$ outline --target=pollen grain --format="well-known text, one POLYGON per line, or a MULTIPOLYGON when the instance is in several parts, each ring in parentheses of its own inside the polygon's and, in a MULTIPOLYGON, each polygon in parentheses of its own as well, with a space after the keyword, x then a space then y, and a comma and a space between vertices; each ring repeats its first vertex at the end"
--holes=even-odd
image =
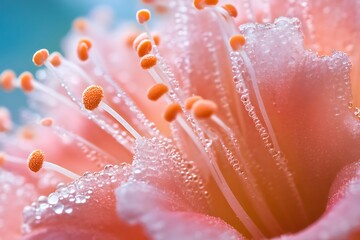
POLYGON ((28 160, 28 166, 30 170, 34 172, 38 172, 42 167, 44 162, 45 156, 45 154, 40 150, 35 150, 29 155, 28 160))
POLYGON ((149 100, 156 101, 162 96, 167 93, 169 89, 168 88, 167 86, 161 83, 157 83, 148 89, 147 93, 147 97, 149 100))
POLYGON ((83 104, 86 109, 91 111, 97 108, 101 102, 104 96, 103 88, 101 86, 95 85, 91 85, 84 90, 82 97, 83 104))

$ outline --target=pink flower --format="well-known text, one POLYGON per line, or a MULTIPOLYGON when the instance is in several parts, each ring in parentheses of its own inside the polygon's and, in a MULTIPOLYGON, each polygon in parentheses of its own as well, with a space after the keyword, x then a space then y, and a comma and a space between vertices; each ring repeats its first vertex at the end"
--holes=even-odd
MULTIPOLYGON (((137 17, 146 33, 129 25, 112 28, 108 11, 101 10, 89 18, 75 20, 73 29, 63 42, 66 57, 40 49, 33 57, 34 64, 42 66, 35 78, 27 72, 15 79, 10 71, 2 75, 3 88, 20 87, 28 94, 34 109, 25 114, 29 124, 3 138, 4 153, 1 157, 0 232, 6 240, 20 235, 20 212, 23 208, 22 238, 27 239, 239 239, 247 238, 304 239, 358 239, 360 232, 360 209, 356 206, 360 199, 359 136, 359 101, 356 87, 359 80, 359 3, 355 0, 343 2, 324 0, 313 3, 306 1, 221 1, 201 0, 192 2, 179 0, 169 1, 146 1, 161 13, 156 33, 148 32, 149 11, 139 10, 137 17), (25 163, 28 155, 28 167, 39 174, 30 174, 25 163)), ((12 127, 5 109, 0 116, 0 127, 4 132, 12 127)))

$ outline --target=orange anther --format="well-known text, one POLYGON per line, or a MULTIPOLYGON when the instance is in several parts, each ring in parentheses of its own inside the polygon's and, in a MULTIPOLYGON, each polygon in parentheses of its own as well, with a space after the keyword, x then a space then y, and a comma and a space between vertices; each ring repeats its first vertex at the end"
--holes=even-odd
POLYGON ((237 51, 241 49, 241 47, 245 45, 246 41, 245 37, 241 34, 236 34, 234 35, 230 38, 229 43, 231 47, 234 51, 237 51))
POLYGON ((140 61, 140 64, 143 69, 149 69, 154 66, 155 66, 157 62, 157 58, 153 55, 152 54, 148 54, 144 56, 143 56, 140 61))
POLYGON ((172 103, 168 105, 163 113, 163 117, 166 121, 170 122, 175 120, 178 113, 182 110, 180 105, 177 103, 172 103))
POLYGON ((158 33, 152 33, 152 35, 155 45, 159 45, 160 43, 160 35, 159 37, 158 33))
POLYGON ((50 63, 55 67, 57 67, 61 65, 61 58, 60 54, 56 53, 54 53, 50 58, 50 63))
POLYGON ((194 0, 193 4, 196 9, 201 10, 204 8, 204 0, 194 0))
POLYGON ((49 55, 49 53, 47 49, 42 49, 38 50, 33 56, 33 60, 32 58, 33 63, 37 66, 42 66, 47 59, 49 55))
POLYGON ((51 118, 46 118, 42 119, 40 123, 42 124, 40 125, 47 127, 51 127, 53 124, 53 119, 51 118))
POLYGON ((35 150, 29 155, 28 160, 28 166, 30 170, 34 172, 38 172, 42 167, 45 158, 45 154, 40 150, 35 150))
POLYGON ((73 29, 79 32, 85 32, 87 28, 88 24, 87 20, 83 18, 78 18, 73 21, 73 29))
POLYGON ((146 39, 145 39, 141 41, 137 48, 137 53, 139 57, 142 57, 151 52, 152 48, 152 44, 150 40, 146 39))
POLYGON ((9 91, 13 90, 14 86, 14 81, 16 77, 15 73, 11 70, 5 70, 1 75, 1 86, 4 90, 9 91))
POLYGON ((31 73, 29 72, 24 72, 19 76, 20 82, 21 87, 23 91, 27 92, 31 92, 34 88, 32 81, 33 81, 33 77, 31 73))
POLYGON ((155 1, 153 0, 142 0, 143 3, 148 3, 146 4, 152 3, 155 1))
POLYGON ((148 99, 154 101, 158 100, 158 99, 166 93, 168 92, 168 87, 165 85, 161 83, 158 83, 152 86, 152 87, 148 89, 147 94, 148 99))
POLYGON ((89 55, 89 50, 92 46, 92 44, 90 40, 86 39, 83 39, 79 41, 77 49, 77 53, 80 60, 85 61, 88 59, 89 55))
POLYGON ((151 14, 149 10, 147 9, 143 9, 139 10, 136 14, 137 21, 140 25, 141 24, 145 23, 150 20, 151 16, 151 14))
POLYGON ((91 85, 84 90, 82 97, 83 104, 86 109, 91 111, 97 108, 102 100, 104 96, 103 88, 101 86, 95 85, 91 85))
POLYGON ((21 129, 20 134, 22 135, 20 135, 23 139, 27 140, 31 140, 35 138, 36 135, 33 129, 29 127, 25 127, 21 129))
POLYGON ((226 4, 221 7, 226 10, 230 16, 236 18, 238 14, 238 12, 235 6, 231 4, 226 4))
POLYGON ((193 106, 192 111, 193 115, 197 118, 202 119, 211 117, 213 113, 217 110, 217 106, 213 101, 207 100, 200 100, 196 102, 195 102, 193 106))
POLYGON ((189 110, 193 107, 194 103, 198 101, 203 99, 202 97, 198 96, 194 96, 187 98, 185 101, 185 109, 189 110))
POLYGON ((211 6, 217 5, 219 1, 217 0, 204 0, 206 5, 213 5, 211 6))

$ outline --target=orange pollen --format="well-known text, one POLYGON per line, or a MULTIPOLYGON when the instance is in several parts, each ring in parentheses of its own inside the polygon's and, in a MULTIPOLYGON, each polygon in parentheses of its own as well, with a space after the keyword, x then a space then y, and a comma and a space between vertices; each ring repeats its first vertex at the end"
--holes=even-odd
POLYGON ((46 118, 42 119, 40 123, 42 124, 40 125, 47 127, 51 127, 53 124, 53 119, 51 118, 46 118))
POLYGON ((152 35, 155 45, 159 45, 160 43, 160 35, 159 37, 158 33, 153 33, 152 35))
POLYGON ((22 131, 20 133, 22 138, 26 140, 30 140, 34 139, 35 135, 35 134, 34 130, 28 127, 26 127, 20 130, 22 131))
POLYGON ((152 54, 148 54, 144 56, 143 56, 140 61, 140 64, 143 69, 149 69, 154 66, 155 66, 157 62, 157 58, 153 55, 152 54))
POLYGON ((238 12, 235 6, 231 4, 226 4, 221 7, 226 10, 230 16, 236 18, 238 14, 238 12))
POLYGON ((143 3, 148 3, 146 4, 152 3, 155 1, 153 0, 142 0, 143 3))
POLYGON ((45 158, 45 154, 40 150, 35 150, 29 155, 28 160, 28 166, 30 170, 34 172, 38 172, 42 167, 45 158))
POLYGON ((139 10, 136 14, 137 21, 139 24, 143 24, 149 21, 151 17, 151 14, 149 10, 147 9, 143 9, 139 10))
POLYGON ((86 44, 82 42, 81 42, 78 44, 77 53, 80 60, 85 61, 88 59, 88 50, 89 50, 86 44))
POLYGON ((16 77, 15 73, 13 71, 9 70, 5 70, 1 75, 1 79, 0 83, 2 88, 7 91, 9 91, 13 90, 14 86, 14 81, 16 77))
POLYGON ((193 4, 196 9, 201 10, 204 8, 204 0, 194 0, 193 4))
POLYGON ((21 87, 24 92, 31 92, 34 88, 33 83, 32 85, 33 78, 32 74, 29 72, 24 72, 19 76, 20 82, 21 87))
POLYGON ((245 45, 246 41, 245 37, 241 34, 236 34, 234 35, 230 38, 229 43, 231 47, 234 51, 237 51, 241 49, 241 47, 245 45))
POLYGON ((206 5, 210 5, 214 6, 218 4, 219 1, 217 0, 204 0, 206 5))
POLYGON ((210 118, 215 111, 217 110, 217 106, 213 101, 207 100, 200 100, 196 102, 195 102, 192 109, 192 112, 195 117, 199 119, 203 119, 210 118))
POLYGON ((97 108, 102 100, 104 96, 104 92, 102 87, 97 85, 91 85, 85 89, 82 96, 83 104, 86 109, 91 111, 97 108))
POLYGON ((139 57, 142 57, 151 52, 152 48, 152 45, 150 40, 146 39, 145 39, 141 41, 137 48, 137 53, 139 57))
POLYGON ((49 53, 47 49, 42 49, 38 50, 33 56, 33 59, 32 60, 35 65, 38 66, 38 67, 43 65, 46 60, 48 59, 49 55, 49 53))
POLYGON ((129 33, 125 38, 125 42, 126 46, 130 48, 132 47, 134 42, 138 35, 137 33, 129 33))
POLYGON ((168 87, 165 85, 161 83, 157 83, 148 89, 147 94, 148 99, 154 101, 158 100, 158 99, 166 93, 168 92, 168 87))
POLYGON ((181 106, 177 103, 170 103, 165 109, 163 113, 163 117, 166 121, 171 122, 175 120, 178 113, 182 111, 181 106))
POLYGON ((185 109, 190 110, 196 102, 203 99, 202 97, 198 96, 194 96, 187 98, 185 101, 185 109))
POLYGON ((73 29, 79 32, 85 32, 87 28, 88 24, 87 20, 83 18, 78 18, 73 21, 73 29))
POLYGON ((52 55, 50 61, 51 64, 55 67, 57 67, 61 65, 61 58, 59 54, 57 53, 56 53, 52 55))

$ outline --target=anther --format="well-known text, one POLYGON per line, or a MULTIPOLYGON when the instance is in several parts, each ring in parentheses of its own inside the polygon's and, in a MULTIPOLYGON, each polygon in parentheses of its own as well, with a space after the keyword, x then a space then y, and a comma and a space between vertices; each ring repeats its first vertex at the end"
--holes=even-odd
POLYGON ((14 88, 14 81, 16 77, 15 73, 11 70, 5 70, 1 75, 1 86, 4 90, 9 91, 13 90, 14 88))
POLYGON ((146 54, 148 55, 143 56, 140 61, 140 64, 143 69, 149 69, 154 66, 156 65, 157 61, 157 60, 156 56, 155 56, 151 54, 146 54))
MULTIPOLYGON (((57 172, 74 180, 80 177, 80 176, 68 170, 53 163, 45 161, 45 155, 43 151, 39 150, 35 150, 29 155, 28 160, 28 166, 31 171, 36 172, 37 172, 43 168, 52 170, 57 172)), ((15 161, 18 162, 17 158, 15 156, 15 161)))
POLYGON ((5 163, 5 159, 6 161, 5 156, 4 154, 0 152, 0 167, 2 167, 5 163))
POLYGON ((29 72, 23 72, 19 77, 20 81, 20 85, 23 91, 26 92, 31 92, 34 88, 32 81, 33 81, 33 77, 31 73, 29 72))
POLYGON ((147 9, 143 9, 139 10, 136 14, 137 21, 139 24, 143 24, 149 21, 151 17, 151 14, 149 10, 147 9))
POLYGON ((238 14, 238 12, 235 6, 231 4, 226 4, 221 7, 226 10, 230 16, 236 18, 238 14))
POLYGON ((237 51, 241 49, 241 47, 245 45, 246 41, 245 37, 241 34, 236 34, 234 35, 230 38, 229 43, 231 47, 234 51, 237 51))
POLYGON ((104 92, 102 87, 97 85, 91 85, 84 90, 82 97, 83 102, 84 106, 86 109, 91 111, 97 108, 102 100, 104 96, 104 92))
POLYGON ((34 172, 38 172, 42 167, 45 159, 45 154, 40 150, 35 150, 29 155, 28 160, 28 166, 30 170, 34 172))
POLYGON ((79 41, 77 49, 77 53, 80 60, 85 61, 88 59, 89 55, 89 51, 92 46, 92 44, 90 40, 86 39, 83 39, 79 41))
POLYGON ((42 49, 38 50, 33 56, 33 59, 32 60, 35 65, 38 66, 38 67, 43 65, 46 60, 48 59, 49 55, 49 53, 47 49, 42 49))
POLYGON ((147 94, 148 99, 154 101, 158 100, 158 99, 166 93, 168 92, 168 87, 165 85, 161 83, 157 83, 148 89, 147 94))
POLYGON ((59 53, 55 53, 51 55, 50 58, 50 63, 55 67, 57 67, 61 65, 61 57, 59 53))
POLYGON ((200 100, 196 102, 195 102, 192 108, 192 112, 195 117, 199 119, 201 119, 210 118, 215 111, 217 110, 217 106, 213 101, 207 100, 200 100))
POLYGON ((187 98, 185 101, 185 109, 189 110, 192 109, 192 108, 195 102, 196 103, 198 101, 203 99, 202 97, 198 96, 194 96, 187 98))
POLYGON ((177 103, 170 103, 165 109, 163 113, 163 117, 166 121, 171 122, 175 120, 178 113, 182 111, 181 106, 177 103))
POLYGON ((53 119, 51 118, 43 118, 40 122, 42 126, 49 127, 51 127, 53 124, 53 119))
POLYGON ((73 21, 73 29, 79 32, 85 32, 86 28, 87 30, 88 23, 86 19, 82 18, 78 18, 73 21))
POLYGON ((145 55, 150 53, 152 49, 152 44, 150 40, 146 39, 142 40, 139 44, 137 48, 137 53, 139 57, 141 57, 145 56, 145 55))
MULTIPOLYGON (((148 36, 146 32, 142 32, 144 33, 139 34, 134 40, 132 44, 134 50, 137 50, 138 46, 142 40, 148 39, 148 36)), ((155 45, 159 45, 160 43, 160 35, 159 37, 158 33, 152 33, 152 37, 154 41, 155 45)))
POLYGON ((196 9, 201 10, 205 8, 203 7, 210 6, 214 6, 218 4, 218 0, 194 0, 193 4, 196 9))
POLYGON ((208 5, 214 6, 218 4, 219 1, 217 0, 204 0, 205 4, 208 5))

